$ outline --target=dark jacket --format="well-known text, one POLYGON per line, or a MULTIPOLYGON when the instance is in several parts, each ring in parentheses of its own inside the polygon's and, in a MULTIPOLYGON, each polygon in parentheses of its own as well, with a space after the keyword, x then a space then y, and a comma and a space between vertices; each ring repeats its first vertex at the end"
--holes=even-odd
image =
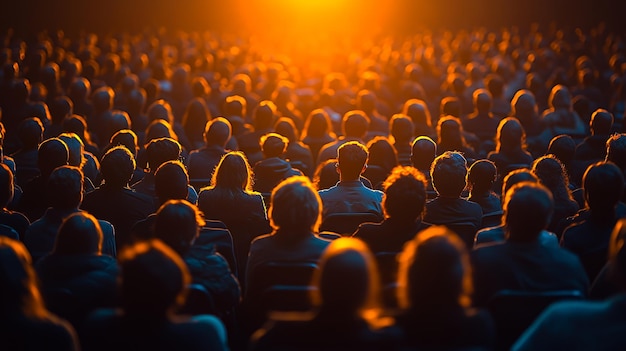
POLYGON ((302 175, 302 172, 291 167, 290 163, 277 157, 271 157, 258 162, 254 167, 254 175, 255 179, 254 184, 254 190, 263 193, 271 193, 275 186, 279 184, 283 180, 293 176, 302 175))

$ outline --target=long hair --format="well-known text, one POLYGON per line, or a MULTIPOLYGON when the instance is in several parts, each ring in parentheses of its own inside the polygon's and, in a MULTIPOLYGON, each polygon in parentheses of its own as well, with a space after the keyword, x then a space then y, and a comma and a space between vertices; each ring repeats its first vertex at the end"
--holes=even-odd
POLYGON ((496 152, 506 154, 510 154, 521 151, 525 149, 525 132, 523 127, 518 119, 514 117, 508 117, 502 120, 501 120, 498 126, 496 136, 496 152))
POLYGON ((326 135, 330 135, 334 138, 335 136, 330 118, 328 114, 325 110, 321 109, 315 109, 307 116, 301 138, 303 139, 307 137, 307 136, 316 138, 320 138, 326 135))
POLYGON ((36 275, 32 267, 32 263, 30 255, 22 243, 0 235, 0 320, 9 317, 20 315, 33 318, 42 318, 47 315, 47 311, 44 305, 38 286, 36 275))
POLYGON ((233 193, 248 192, 252 192, 253 178, 253 172, 244 154, 239 151, 231 151, 222 157, 214 172, 211 183, 211 189, 217 189, 233 193))

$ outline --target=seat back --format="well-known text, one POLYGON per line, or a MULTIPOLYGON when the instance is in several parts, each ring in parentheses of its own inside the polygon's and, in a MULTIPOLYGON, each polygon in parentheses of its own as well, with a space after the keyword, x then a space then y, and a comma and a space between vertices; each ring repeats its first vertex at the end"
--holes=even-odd
POLYGON ((546 308, 556 301, 581 299, 584 297, 580 291, 574 290, 566 290, 539 292, 534 292, 510 290, 504 290, 495 294, 489 301, 487 306, 493 317, 497 336, 496 349, 501 350, 508 350, 511 346, 519 337, 546 308))
POLYGON ((264 264, 256 268, 254 272, 250 277, 246 291, 246 297, 253 299, 257 298, 271 286, 309 286, 314 272, 317 268, 317 263, 311 262, 290 262, 276 261, 264 264))
POLYGON ((334 213, 329 215, 321 222, 320 231, 329 231, 345 236, 351 236, 362 223, 370 222, 379 223, 384 219, 380 215, 373 213, 334 213))
POLYGON ((199 284, 189 284, 185 304, 179 311, 179 313, 184 314, 196 315, 201 314, 215 314, 215 307, 213 299, 210 293, 206 289, 205 287, 199 284))
POLYGON ((232 273, 237 277, 239 271, 234 251, 234 246, 232 236, 228 229, 209 227, 203 227, 195 241, 193 246, 209 247, 213 246, 217 252, 225 258, 228 263, 232 273))
POLYGON ((478 229, 475 224, 468 222, 461 222, 459 223, 449 223, 444 225, 455 233, 456 233, 466 245, 467 248, 472 248, 474 239, 476 233, 478 229))
POLYGON ((201 188, 208 186, 212 183, 210 178, 192 178, 190 179, 189 180, 189 185, 190 185, 198 192, 199 192, 201 188))
POLYGON ((499 226, 501 223, 503 212, 504 211, 494 211, 496 212, 492 212, 484 214, 483 213, 482 220, 481 229, 490 227, 499 226))
POLYGON ((397 288, 397 273, 398 263, 397 258, 398 252, 380 252, 376 253, 375 257, 379 271, 381 287, 381 292, 383 303, 386 308, 397 308, 397 296, 396 292, 397 288))
POLYGON ((7 225, 1 224, 0 225, 0 236, 4 236, 15 240, 20 240, 19 233, 13 228, 7 225))

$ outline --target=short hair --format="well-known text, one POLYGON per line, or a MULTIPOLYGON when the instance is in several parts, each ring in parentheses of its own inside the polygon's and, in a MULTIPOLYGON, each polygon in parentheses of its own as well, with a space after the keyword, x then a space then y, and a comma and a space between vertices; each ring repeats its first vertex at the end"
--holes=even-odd
POLYGON ((472 95, 474 105, 477 111, 483 112, 487 112, 491 109, 492 101, 492 96, 490 92, 486 89, 481 88, 474 91, 472 95))
POLYGON ((231 124, 226 118, 218 117, 206 123, 204 134, 204 137, 206 145, 217 145, 223 147, 225 147, 228 141, 232 135, 232 129, 231 124))
POLYGON ((281 117, 275 122, 274 129, 276 133, 283 136, 287 139, 288 143, 291 142, 295 142, 299 140, 297 135, 298 131, 293 120, 290 118, 285 117, 281 117))
POLYGON ((590 124, 590 128, 595 135, 607 135, 610 133, 614 120, 613 114, 608 111, 604 109, 596 109, 591 116, 590 124))
POLYGON ((117 146, 106 152, 101 161, 101 173, 106 183, 115 186, 126 186, 131 179, 136 166, 135 159, 128 149, 122 146, 117 146))
POLYGON ((272 101, 268 100, 262 100, 255 109, 254 114, 254 122, 255 130, 261 130, 271 128, 274 123, 276 117, 277 111, 277 107, 272 101))
POLYGON ((483 160, 478 160, 472 164, 468 171, 467 178, 467 182, 471 185, 473 190, 485 192, 490 190, 496 178, 497 170, 496 166, 491 160, 481 159, 483 160))
POLYGON ((163 120, 169 123, 170 125, 174 123, 174 119, 171 106, 166 100, 160 99, 155 101, 148 107, 147 111, 148 121, 153 122, 156 120, 163 120))
POLYGON ((275 230, 289 234, 292 233, 302 233, 296 229, 305 229, 316 233, 321 222, 321 210, 322 206, 320 197, 313 187, 308 178, 304 176, 295 176, 287 179, 278 184, 273 190, 271 196, 271 204, 268 213, 271 225, 275 230))
POLYGON ((85 254, 100 254, 102 249, 103 239, 103 235, 101 227, 97 219, 93 216, 86 212, 81 211, 72 214, 65 218, 59 228, 53 251, 54 254, 66 255, 85 254))
POLYGON ((571 200, 571 193, 568 187, 569 185, 569 178, 566 170, 562 162, 553 155, 549 154, 541 157, 537 159, 533 162, 532 169, 539 179, 539 181, 549 189, 557 199, 570 198, 571 200))
POLYGON ((62 166, 55 169, 50 175, 47 182, 46 193, 50 204, 53 208, 64 209, 69 209, 78 208, 81 202, 83 197, 84 175, 80 168, 73 166, 62 166))
POLYGON ((57 137, 65 143, 68 149, 69 155, 68 164, 72 166, 82 167, 86 161, 84 157, 84 145, 82 141, 78 135, 74 133, 62 133, 57 137))
POLYGON ((241 151, 231 151, 224 155, 216 167, 212 179, 211 186, 215 188, 221 188, 231 190, 252 191, 252 183, 253 174, 246 157, 241 151))
POLYGON ((502 193, 502 200, 504 200, 504 197, 510 188, 512 188, 515 184, 523 182, 534 182, 538 183, 539 181, 538 177, 528 168, 522 168, 513 170, 506 175, 503 179, 502 188, 501 195, 502 193))
POLYGON ((319 263, 319 269, 314 272, 312 283, 318 289, 312 290, 312 305, 335 311, 357 312, 363 315, 369 310, 377 308, 379 304, 379 281, 378 270, 372 254, 365 243, 358 239, 344 237, 332 241, 321 256, 319 263))
POLYGON ((121 252, 118 258, 121 270, 120 280, 122 305, 126 314, 130 315, 155 316, 163 316, 171 307, 181 306, 185 300, 186 287, 191 281, 190 274, 187 267, 177 253, 159 240, 153 239, 148 241, 141 242, 128 247, 121 252))
POLYGON ((111 87, 107 86, 103 86, 94 91, 92 98, 93 104, 97 111, 101 111, 110 110, 113 106, 115 95, 115 93, 111 87))
POLYGON ((359 142, 354 141, 345 143, 338 148, 337 153, 338 167, 340 170, 342 175, 349 179, 355 179, 359 177, 368 159, 369 154, 367 148, 359 142))
POLYGON ((286 150, 289 140, 285 137, 279 134, 275 133, 269 133, 261 136, 259 143, 261 147, 263 153, 266 158, 274 157, 278 157, 282 155, 286 150))
POLYGON ((159 166, 154 175, 155 192, 160 201, 163 202, 174 199, 186 199, 188 194, 188 187, 189 179, 187 171, 183 164, 179 160, 168 161, 159 166))
POLYGON ((395 167, 383 184, 384 194, 382 204, 385 216, 391 218, 398 218, 404 220, 415 220, 421 217, 424 207, 426 199, 426 190, 427 184, 425 176, 419 171, 412 167, 395 167))
POLYGON ((362 138, 365 136, 370 124, 370 120, 364 112, 360 110, 353 110, 345 113, 342 119, 342 130, 345 136, 350 137, 358 138, 362 138))
POLYGON ((613 162, 598 162, 589 166, 583 176, 583 187, 587 204, 592 211, 599 211, 604 214, 608 214, 613 213, 614 208, 621 199, 624 188, 624 177, 620 169, 613 162))
POLYGON ((339 175, 337 172, 337 160, 333 158, 324 161, 318 164, 315 170, 313 177, 313 181, 314 187, 318 190, 327 189, 337 184, 339 180, 339 175))
POLYGON ((509 234, 509 239, 528 242, 535 240, 542 230, 546 229, 551 220, 554 209, 554 202, 552 194, 549 189, 539 183, 523 182, 515 185, 507 191, 503 206, 504 216, 503 214, 505 228, 509 234))
POLYGON ((391 134, 395 142, 410 142, 413 137, 414 125, 412 120, 407 116, 403 114, 394 114, 390 120, 390 124, 391 134))
POLYGON ((547 154, 552 154, 557 158, 564 164, 569 164, 575 156, 576 147, 576 143, 571 136, 563 134, 556 136, 550 141, 548 148, 547 154))
POLYGON ((150 141, 146 147, 146 156, 149 168, 154 172, 162 164, 165 162, 179 159, 182 151, 182 147, 176 140, 169 138, 159 138, 150 141))
POLYGON ((606 142, 607 147, 607 151, 606 160, 614 163, 622 170, 626 170, 626 133, 612 135, 606 142))
POLYGON ((56 168, 60 166, 67 165, 69 160, 69 152, 66 144, 60 138, 50 138, 40 144, 38 150, 38 166, 41 172, 41 174, 47 176, 56 168))
POLYGON ((465 245, 457 235, 445 226, 432 226, 417 234, 412 240, 407 243, 398 258, 398 298, 400 306, 413 311, 436 308, 445 305, 456 305, 466 307, 470 306, 470 296, 472 292, 471 267, 467 250, 465 245))
POLYGON ((246 115, 246 99, 238 95, 232 95, 226 97, 223 110, 226 117, 238 116, 242 117, 246 115))
POLYGON ((138 139, 136 133, 129 129, 124 129, 117 132, 111 137, 110 142, 111 147, 119 146, 123 146, 131 152, 135 156, 139 148, 138 145, 138 139))
POLYGON ((18 137, 20 141, 24 148, 33 148, 42 142, 43 138, 44 127, 42 123, 38 117, 31 117, 24 120, 19 124, 18 131, 18 137))
POLYGON ((411 161, 414 167, 422 170, 426 169, 430 169, 431 165, 435 158, 437 154, 437 145, 430 137, 426 136, 419 136, 414 140, 412 144, 411 161))
POLYGON ((200 228, 204 226, 205 222, 201 213, 196 206, 183 199, 177 199, 175 200, 168 200, 157 210, 154 228, 155 233, 155 237, 161 240, 173 249, 180 255, 185 255, 198 235, 200 228))
POLYGON ((405 102, 403 106, 402 113, 410 118, 415 126, 420 125, 425 125, 431 128, 432 124, 430 112, 426 104, 423 100, 417 99, 410 99, 405 102))
POLYGON ((6 208, 13 198, 14 194, 14 176, 12 172, 8 166, 4 163, 0 163, 0 209, 6 208))
POLYGON ((434 188, 440 196, 452 196, 456 197, 460 196, 466 185, 467 165, 466 159, 462 155, 461 153, 452 151, 446 151, 434 160, 431 167, 431 175, 434 188))

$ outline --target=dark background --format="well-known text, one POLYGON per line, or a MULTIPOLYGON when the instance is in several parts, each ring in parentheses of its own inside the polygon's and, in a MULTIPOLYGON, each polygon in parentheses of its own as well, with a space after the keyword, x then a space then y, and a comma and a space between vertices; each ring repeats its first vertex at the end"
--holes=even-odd
MULTIPOLYGON (((5 0, 0 12, 0 30, 13 26, 19 34, 45 29, 53 30, 60 28, 71 34, 82 29, 99 33, 129 31, 137 31, 147 27, 152 28, 163 26, 171 29, 202 30, 208 29, 236 32, 246 29, 255 31, 281 22, 289 26, 289 18, 276 19, 271 16, 271 8, 259 9, 269 3, 262 0, 177 0, 173 1, 151 0, 17 0, 9 3, 5 0), (249 25, 254 17, 254 26, 249 25)), ((525 28, 532 22, 538 22, 545 25, 552 21, 564 27, 588 27, 604 20, 612 30, 623 32, 625 25, 620 22, 626 22, 626 0, 544 0, 519 1, 515 0, 389 0, 384 1, 364 0, 352 0, 355 6, 363 7, 369 16, 354 16, 350 13, 345 13, 346 20, 358 28, 366 28, 374 24, 386 32, 412 32, 424 28, 443 28, 454 29, 481 26, 494 29, 504 26, 517 25, 525 28), (381 8, 385 10, 385 18, 376 17, 381 8)))

